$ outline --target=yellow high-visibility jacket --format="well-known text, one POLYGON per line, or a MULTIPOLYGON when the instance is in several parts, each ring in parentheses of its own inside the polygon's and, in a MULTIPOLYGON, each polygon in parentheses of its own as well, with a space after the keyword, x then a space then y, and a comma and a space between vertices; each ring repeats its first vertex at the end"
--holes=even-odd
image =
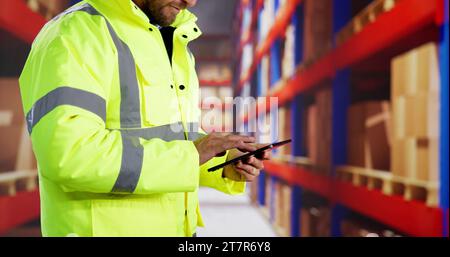
POLYGON ((20 78, 20 86, 24 109, 33 147, 38 163, 41 205, 42 232, 44 236, 192 236, 197 226, 204 226, 199 211, 197 192, 199 185, 209 186, 229 194, 244 193, 245 183, 232 181, 222 177, 222 170, 208 173, 208 168, 224 161, 226 156, 214 158, 200 167, 198 153, 192 141, 205 134, 198 127, 200 109, 198 105, 199 85, 195 70, 194 58, 187 47, 189 42, 199 37, 201 33, 195 22, 197 18, 187 10, 181 11, 172 25, 175 29, 173 37, 173 56, 170 62, 159 28, 151 24, 148 17, 130 0, 86 0, 72 7, 46 24, 33 43, 32 49, 20 78))

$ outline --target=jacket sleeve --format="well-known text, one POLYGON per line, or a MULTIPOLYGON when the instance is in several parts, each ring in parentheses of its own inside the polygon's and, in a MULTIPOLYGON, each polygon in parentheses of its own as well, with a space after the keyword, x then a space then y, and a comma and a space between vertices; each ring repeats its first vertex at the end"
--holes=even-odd
MULTIPOLYGON (((218 190, 225 193, 233 195, 240 194, 244 193, 246 184, 245 182, 235 181, 229 179, 222 176, 223 172, 223 168, 212 172, 208 172, 208 169, 215 166, 225 162, 228 156, 228 151, 225 156, 212 158, 212 159, 200 166, 200 185, 210 187, 218 190)), ((206 134, 205 132, 201 130, 201 133, 206 134)))
POLYGON ((113 50, 111 39, 107 35, 107 28, 97 31, 89 24, 77 29, 85 30, 86 35, 81 35, 71 31, 71 27, 60 25, 56 36, 51 36, 57 29, 41 32, 46 34, 45 43, 37 38, 20 78, 20 83, 23 107, 29 121, 32 143, 41 176, 61 186, 63 190, 68 192, 77 191, 100 193, 108 193, 112 192, 144 194, 194 191, 199 185, 199 157, 193 142, 180 140, 167 142, 160 139, 147 140, 128 136, 120 130, 106 129, 106 106, 114 106, 120 99, 109 102, 113 97, 113 93, 109 90, 117 65, 117 55, 113 50), (90 38, 92 39, 88 46, 85 41, 90 38))

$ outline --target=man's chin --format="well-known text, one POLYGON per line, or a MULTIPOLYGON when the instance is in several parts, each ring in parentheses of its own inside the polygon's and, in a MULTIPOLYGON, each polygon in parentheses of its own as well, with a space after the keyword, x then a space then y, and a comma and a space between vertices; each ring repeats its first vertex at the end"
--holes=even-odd
POLYGON ((167 19, 166 19, 162 22, 161 22, 160 26, 167 27, 165 26, 169 26, 175 21, 176 17, 175 18, 167 19))

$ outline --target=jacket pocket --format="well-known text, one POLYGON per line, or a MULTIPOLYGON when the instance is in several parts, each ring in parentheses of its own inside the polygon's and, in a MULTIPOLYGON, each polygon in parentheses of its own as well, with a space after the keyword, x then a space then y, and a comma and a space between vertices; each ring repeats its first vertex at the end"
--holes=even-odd
POLYGON ((181 116, 179 112, 178 102, 175 89, 167 79, 163 79, 164 75, 156 73, 144 73, 142 69, 137 65, 137 74, 141 90, 143 104, 142 104, 144 125, 151 126, 155 126, 164 125, 179 121, 181 116))
POLYGON ((143 87, 144 95, 145 117, 145 121, 150 125, 155 125, 155 126, 168 124, 173 123, 180 121, 178 103, 177 98, 174 92, 170 92, 170 86, 152 85, 148 85, 143 87))

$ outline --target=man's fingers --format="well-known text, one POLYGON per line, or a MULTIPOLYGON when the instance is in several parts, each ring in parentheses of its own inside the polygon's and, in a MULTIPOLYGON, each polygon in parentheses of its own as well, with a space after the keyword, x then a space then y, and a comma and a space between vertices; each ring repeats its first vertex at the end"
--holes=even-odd
POLYGON ((248 171, 245 170, 236 166, 235 169, 236 172, 241 175, 241 177, 245 178, 245 181, 250 182, 254 180, 257 176, 249 174, 248 171))
POLYGON ((256 139, 254 138, 256 137, 249 136, 233 135, 229 135, 228 138, 229 140, 234 141, 242 141, 246 143, 254 143, 256 139))
POLYGON ((264 151, 263 156, 262 160, 263 158, 263 160, 267 160, 271 159, 272 156, 271 151, 264 151))
POLYGON ((255 151, 256 149, 256 147, 251 144, 245 142, 241 140, 231 140, 223 142, 221 148, 222 146, 223 150, 227 150, 231 149, 236 148, 243 152, 255 151))
POLYGON ((256 147, 250 144, 246 143, 242 141, 232 141, 226 146, 230 148, 227 149, 236 148, 240 150, 238 151, 244 152, 248 152, 255 151, 256 149, 256 147))
POLYGON ((259 170, 263 169, 264 167, 263 163, 262 162, 262 161, 252 156, 253 157, 250 157, 247 161, 246 159, 245 164, 248 164, 259 170))
POLYGON ((239 141, 236 147, 237 148, 242 152, 248 152, 255 151, 257 148, 254 146, 250 144, 246 143, 245 143, 241 141, 240 143, 239 141))
POLYGON ((237 168, 242 170, 248 174, 249 175, 254 176, 258 176, 259 174, 259 169, 258 169, 251 165, 242 163, 243 162, 239 161, 236 166, 237 168))

